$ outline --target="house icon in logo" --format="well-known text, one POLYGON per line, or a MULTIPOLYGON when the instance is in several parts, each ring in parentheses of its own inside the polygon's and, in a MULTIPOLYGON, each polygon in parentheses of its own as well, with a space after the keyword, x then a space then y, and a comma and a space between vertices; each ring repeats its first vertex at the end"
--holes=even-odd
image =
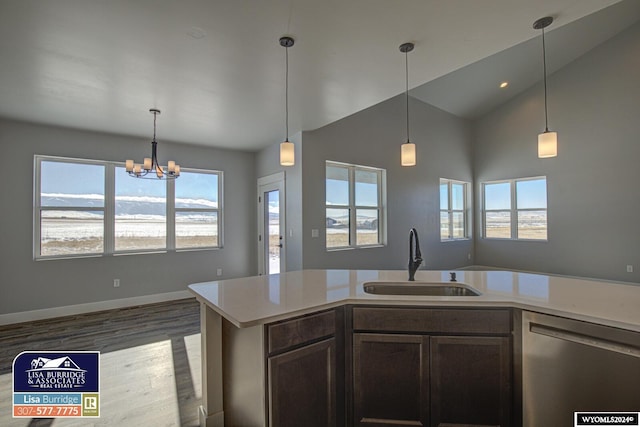
POLYGON ((31 360, 31 371, 46 370, 63 370, 84 371, 68 356, 58 358, 54 359, 50 359, 42 357, 39 357, 31 360))

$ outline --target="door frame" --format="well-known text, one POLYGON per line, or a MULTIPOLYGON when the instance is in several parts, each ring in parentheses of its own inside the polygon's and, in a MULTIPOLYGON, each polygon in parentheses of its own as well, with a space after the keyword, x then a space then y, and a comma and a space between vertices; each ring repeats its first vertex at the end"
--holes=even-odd
POLYGON ((266 258, 264 238, 265 234, 264 207, 264 193, 270 191, 279 190, 280 200, 280 229, 283 245, 280 256, 280 272, 286 272, 286 188, 285 171, 262 177, 257 179, 257 215, 258 231, 257 235, 258 255, 258 275, 265 275, 267 269, 265 263, 266 258))

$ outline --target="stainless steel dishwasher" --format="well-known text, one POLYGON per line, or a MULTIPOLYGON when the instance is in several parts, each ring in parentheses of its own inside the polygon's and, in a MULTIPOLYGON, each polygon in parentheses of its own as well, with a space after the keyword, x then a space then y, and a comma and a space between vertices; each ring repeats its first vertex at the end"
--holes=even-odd
POLYGON ((547 315, 523 311, 522 322, 522 339, 523 423, 524 427, 559 426, 574 426, 574 412, 640 411, 640 333, 547 315))

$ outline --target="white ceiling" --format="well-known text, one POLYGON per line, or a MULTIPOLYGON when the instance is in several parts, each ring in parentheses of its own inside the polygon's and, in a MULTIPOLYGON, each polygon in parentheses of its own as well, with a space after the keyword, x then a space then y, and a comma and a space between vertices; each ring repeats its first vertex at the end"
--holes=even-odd
MULTIPOLYGON (((556 18, 549 30, 549 45, 554 30, 620 1, 618 0, 255 0, 0 0, 0 117, 151 138, 152 126, 151 106, 163 111, 158 120, 158 139, 253 151, 284 140, 284 70, 285 50, 277 41, 284 33, 295 37, 296 43, 290 50, 290 134, 320 127, 404 92, 404 56, 397 48, 403 42, 412 41, 417 45, 409 58, 411 87, 416 87, 541 35, 531 24, 544 15, 556 18)), ((484 106, 459 107, 459 101, 449 101, 428 94, 414 93, 418 97, 469 118, 478 114, 484 106)), ((571 44, 589 50, 583 37, 573 38, 571 44)), ((540 50, 530 56, 539 59, 540 50)))

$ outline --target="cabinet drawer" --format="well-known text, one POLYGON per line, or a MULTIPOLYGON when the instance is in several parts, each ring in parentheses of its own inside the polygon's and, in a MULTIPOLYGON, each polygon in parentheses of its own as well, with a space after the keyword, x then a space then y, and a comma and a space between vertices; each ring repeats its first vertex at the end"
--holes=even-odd
POLYGON ((393 332, 465 334, 509 334, 511 330, 511 313, 509 309, 442 309, 420 308, 399 308, 353 307, 353 330, 393 332))
POLYGON ((278 323, 268 325, 268 352, 271 353, 279 352, 309 342, 334 335, 336 327, 336 315, 335 310, 331 310, 294 319, 278 323))

